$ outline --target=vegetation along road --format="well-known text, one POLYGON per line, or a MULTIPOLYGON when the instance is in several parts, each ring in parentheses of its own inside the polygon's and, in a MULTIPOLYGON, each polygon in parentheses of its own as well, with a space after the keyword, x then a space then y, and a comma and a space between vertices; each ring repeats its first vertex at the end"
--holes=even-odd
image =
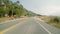
POLYGON ((4 24, 0 24, 1 29, 0 27, 0 33, 3 34, 60 34, 60 29, 57 28, 43 22, 38 20, 39 19, 33 18, 29 18, 27 19, 20 21, 22 20, 16 20, 12 22, 8 23, 10 24, 6 23, 6 25, 4 24), (3 25, 4 25, 4 26, 3 27, 3 25))

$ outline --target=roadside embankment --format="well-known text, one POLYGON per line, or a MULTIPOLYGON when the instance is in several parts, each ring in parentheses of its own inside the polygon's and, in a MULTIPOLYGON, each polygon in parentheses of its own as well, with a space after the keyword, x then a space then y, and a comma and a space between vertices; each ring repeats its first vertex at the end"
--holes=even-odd
POLYGON ((58 28, 60 28, 60 17, 52 16, 39 16, 38 18, 44 21, 44 22, 49 24, 58 28))

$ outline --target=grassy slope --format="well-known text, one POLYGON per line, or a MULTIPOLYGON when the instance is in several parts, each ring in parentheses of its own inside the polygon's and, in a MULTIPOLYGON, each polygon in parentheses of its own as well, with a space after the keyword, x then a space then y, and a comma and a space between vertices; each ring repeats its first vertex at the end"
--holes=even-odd
POLYGON ((55 17, 56 16, 48 16, 50 17, 46 16, 40 16, 39 18, 43 20, 47 23, 56 27, 60 28, 60 23, 52 22, 50 22, 51 19, 55 17))

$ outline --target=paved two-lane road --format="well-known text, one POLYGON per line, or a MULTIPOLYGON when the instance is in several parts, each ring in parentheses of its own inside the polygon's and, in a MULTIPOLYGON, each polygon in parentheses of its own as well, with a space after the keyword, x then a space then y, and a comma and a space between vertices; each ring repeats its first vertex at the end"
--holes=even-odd
POLYGON ((4 34, 60 34, 60 29, 57 28, 45 23, 34 18, 30 18, 23 21, 24 22, 15 23, 13 24, 17 24, 15 27, 3 33, 4 34))

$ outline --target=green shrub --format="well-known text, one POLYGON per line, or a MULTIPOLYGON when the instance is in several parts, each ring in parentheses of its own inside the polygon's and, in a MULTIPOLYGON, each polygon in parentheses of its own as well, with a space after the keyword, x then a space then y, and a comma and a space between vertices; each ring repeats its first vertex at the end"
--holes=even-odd
POLYGON ((59 23, 59 18, 57 17, 53 17, 55 18, 51 18, 50 21, 51 22, 55 23, 59 23))
POLYGON ((59 23, 59 19, 57 17, 53 19, 53 22, 59 23))

